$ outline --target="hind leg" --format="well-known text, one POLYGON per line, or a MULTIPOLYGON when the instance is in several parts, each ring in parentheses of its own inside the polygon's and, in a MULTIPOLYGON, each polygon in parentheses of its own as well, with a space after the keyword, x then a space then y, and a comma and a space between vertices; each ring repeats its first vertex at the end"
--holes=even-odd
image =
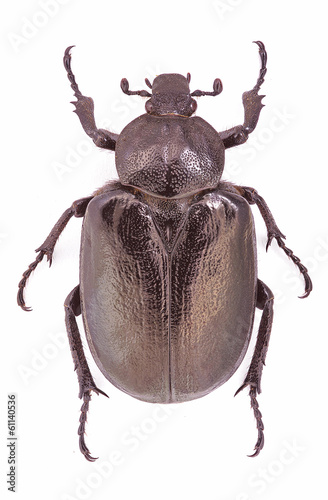
POLYGON ((273 295, 270 289, 260 280, 258 280, 257 291, 257 302, 256 307, 263 310, 256 343, 253 355, 249 369, 243 384, 237 391, 235 395, 248 386, 250 387, 249 393, 251 400, 251 406, 253 410, 257 425, 258 433, 258 439, 256 443, 252 457, 257 456, 260 452, 264 445, 264 427, 256 396, 261 392, 261 379, 270 337, 273 319, 273 295))
POLYGON ((104 392, 97 388, 90 371, 84 352, 80 334, 75 317, 81 314, 80 298, 79 285, 70 292, 65 301, 65 320, 67 332, 75 370, 76 370, 79 384, 79 396, 83 401, 80 418, 80 424, 78 429, 80 450, 87 460, 92 461, 97 460, 91 456, 84 439, 86 419, 92 391, 98 394, 102 394, 108 397, 104 392))

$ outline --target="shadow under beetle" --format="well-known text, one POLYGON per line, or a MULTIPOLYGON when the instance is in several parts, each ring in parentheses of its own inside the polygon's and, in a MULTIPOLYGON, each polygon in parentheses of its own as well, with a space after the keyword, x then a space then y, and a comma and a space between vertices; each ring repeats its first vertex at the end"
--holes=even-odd
POLYGON ((264 444, 262 416, 257 401, 273 318, 273 295, 268 286, 258 279, 255 231, 250 205, 257 204, 267 228, 267 249, 275 237, 278 244, 299 269, 305 279, 305 298, 312 291, 312 284, 307 270, 283 241, 285 237, 278 228, 266 203, 254 188, 233 185, 221 180, 224 164, 225 149, 244 143, 257 124, 264 96, 258 94, 266 73, 267 54, 263 43, 257 40, 261 62, 259 77, 253 89, 243 94, 244 124, 219 133, 201 117, 193 116, 197 106, 194 96, 216 96, 222 92, 222 82, 216 78, 211 92, 189 91, 190 75, 164 74, 157 76, 151 84, 147 78, 146 83, 151 90, 130 91, 127 79, 122 79, 121 88, 125 94, 147 97, 146 113, 129 123, 119 135, 96 127, 93 100, 81 94, 71 68, 70 46, 65 51, 64 64, 76 97, 75 110, 85 131, 98 147, 114 151, 119 181, 111 181, 88 197, 77 200, 62 215, 40 247, 36 259, 24 273, 19 285, 18 304, 27 311, 23 294, 28 277, 45 255, 51 265, 54 248, 59 236, 72 216, 83 217, 80 259, 80 284, 70 292, 65 302, 66 327, 79 385, 79 397, 83 399, 78 432, 81 451, 87 460, 93 461, 84 439, 86 418, 92 391, 106 395, 95 384, 87 363, 75 317, 82 313, 88 344, 97 365, 108 380, 121 390, 140 400, 156 403, 171 403, 187 401, 206 395, 227 381, 242 362, 251 337, 255 308, 263 310, 254 352, 245 381, 237 392, 248 387, 259 435, 252 456, 258 455, 264 444))

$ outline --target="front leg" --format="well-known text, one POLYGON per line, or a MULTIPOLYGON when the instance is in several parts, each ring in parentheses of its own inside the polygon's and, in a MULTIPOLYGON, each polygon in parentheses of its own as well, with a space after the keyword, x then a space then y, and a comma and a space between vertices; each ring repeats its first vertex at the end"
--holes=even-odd
POLYGON ((261 101, 265 95, 258 95, 261 86, 264 81, 264 77, 267 71, 266 65, 267 59, 267 55, 264 44, 259 41, 255 42, 259 47, 259 52, 261 60, 261 67, 259 76, 256 84, 252 90, 246 92, 242 95, 244 110, 244 124, 232 128, 226 131, 220 132, 220 136, 223 141, 225 148, 228 148, 242 144, 246 142, 250 133, 253 132, 257 124, 261 110, 264 106, 261 101))
POLYGON ((63 60, 66 71, 77 101, 72 102, 76 108, 74 111, 79 117, 82 127, 89 137, 91 137, 95 144, 99 147, 114 151, 118 135, 110 132, 104 129, 98 129, 95 122, 94 113, 94 103, 92 98, 82 95, 76 82, 75 77, 71 69, 71 57, 70 52, 71 46, 66 49, 63 60))

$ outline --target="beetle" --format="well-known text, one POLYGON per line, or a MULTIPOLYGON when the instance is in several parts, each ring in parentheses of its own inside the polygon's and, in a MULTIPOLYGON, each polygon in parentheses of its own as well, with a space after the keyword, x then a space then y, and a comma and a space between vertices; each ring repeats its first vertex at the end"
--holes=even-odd
POLYGON ((259 91, 266 73, 267 54, 263 42, 256 41, 261 63, 259 76, 253 89, 243 93, 244 123, 219 133, 201 117, 193 115, 197 107, 194 97, 219 95, 223 89, 221 79, 214 79, 213 91, 190 90, 190 73, 185 77, 179 74, 161 74, 151 83, 146 77, 145 82, 150 90, 130 91, 127 79, 121 79, 121 89, 126 94, 150 98, 145 103, 146 112, 127 125, 119 135, 96 127, 93 100, 80 92, 71 68, 71 46, 65 50, 64 65, 76 99, 73 103, 83 129, 98 147, 114 151, 119 181, 111 181, 90 196, 77 200, 64 212, 42 245, 37 248, 38 255, 25 272, 19 284, 18 303, 25 311, 32 310, 25 305, 24 290, 28 278, 45 255, 51 266, 54 248, 59 236, 72 216, 83 218, 80 258, 80 283, 68 295, 65 302, 65 319, 70 347, 79 383, 79 396, 83 400, 78 431, 80 450, 88 461, 96 460, 90 453, 84 439, 86 419, 92 392, 108 396, 96 386, 86 360, 76 319, 81 313, 89 347, 96 364, 107 379, 119 389, 140 400, 155 403, 173 403, 187 401, 206 395, 227 381, 239 367, 249 345, 256 307, 262 312, 255 348, 245 380, 236 393, 247 387, 257 426, 258 436, 252 456, 258 455, 264 444, 263 422, 257 399, 272 326, 274 297, 270 288, 257 277, 256 239, 251 205, 257 205, 266 225, 268 238, 266 250, 274 239, 303 275, 305 283, 305 292, 301 298, 308 297, 313 287, 306 268, 284 242, 285 237, 279 229, 265 201, 252 187, 240 186, 221 180, 226 149, 245 143, 257 124, 263 104, 259 91))

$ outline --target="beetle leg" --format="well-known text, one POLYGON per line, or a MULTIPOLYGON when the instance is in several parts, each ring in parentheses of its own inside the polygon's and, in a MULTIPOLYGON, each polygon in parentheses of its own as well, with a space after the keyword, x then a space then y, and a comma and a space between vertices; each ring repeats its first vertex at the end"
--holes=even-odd
POLYGON ((19 288, 17 296, 17 303, 24 311, 31 311, 31 308, 25 305, 24 294, 24 290, 28 279, 37 266, 43 259, 46 254, 50 267, 52 263, 52 257, 55 245, 60 235, 73 215, 77 217, 83 217, 85 213, 88 204, 94 196, 83 198, 74 202, 71 207, 66 210, 59 219, 54 226, 46 239, 35 251, 39 252, 35 260, 30 264, 28 268, 23 274, 23 276, 18 286, 19 288))
POLYGON ((312 282, 305 266, 301 262, 299 258, 293 254, 293 251, 286 246, 283 240, 285 237, 279 229, 269 208, 264 199, 259 195, 255 189, 243 186, 234 186, 238 191, 250 204, 256 204, 263 218, 266 225, 268 237, 268 239, 266 247, 267 251, 274 237, 275 238, 279 246, 298 268, 303 276, 305 283, 305 293, 299 298, 304 298, 308 296, 312 290, 312 282))
POLYGON ((243 384, 237 391, 235 395, 248 386, 250 387, 249 393, 251 400, 251 406, 253 410, 257 425, 258 435, 258 439, 255 445, 255 451, 251 457, 257 456, 260 452, 264 445, 264 427, 256 396, 261 393, 261 379, 269 342, 273 318, 273 301, 274 297, 270 289, 260 280, 257 281, 257 302, 256 307, 263 310, 256 343, 255 348, 249 369, 243 384))
POLYGON ((88 461, 94 461, 97 459, 90 455, 90 451, 86 445, 84 437, 85 433, 85 426, 87 419, 87 414, 92 390, 97 394, 102 394, 108 397, 104 392, 97 388, 90 371, 84 352, 80 335, 75 317, 81 314, 80 295, 80 288, 79 285, 70 292, 65 301, 65 320, 67 332, 75 369, 76 370, 79 384, 79 398, 84 400, 81 407, 80 424, 78 430, 80 450, 88 461))
POLYGON ((258 79, 252 90, 243 93, 242 99, 244 108, 244 121, 243 125, 236 126, 232 128, 222 132, 219 134, 223 142, 226 149, 232 147, 245 143, 247 141, 249 134, 253 132, 256 127, 260 114, 261 110, 264 106, 261 100, 266 96, 262 95, 258 95, 261 86, 264 81, 264 77, 267 71, 266 65, 267 59, 267 55, 264 44, 259 41, 255 42, 258 45, 261 62, 261 66, 258 79))
POLYGON ((71 69, 71 59, 70 50, 73 46, 66 48, 63 60, 66 71, 77 101, 71 102, 76 106, 74 111, 78 116, 82 126, 87 135, 92 138, 95 144, 99 147, 115 151, 116 140, 119 136, 104 129, 98 129, 95 122, 94 113, 94 103, 92 98, 82 95, 75 80, 75 77, 71 69))

